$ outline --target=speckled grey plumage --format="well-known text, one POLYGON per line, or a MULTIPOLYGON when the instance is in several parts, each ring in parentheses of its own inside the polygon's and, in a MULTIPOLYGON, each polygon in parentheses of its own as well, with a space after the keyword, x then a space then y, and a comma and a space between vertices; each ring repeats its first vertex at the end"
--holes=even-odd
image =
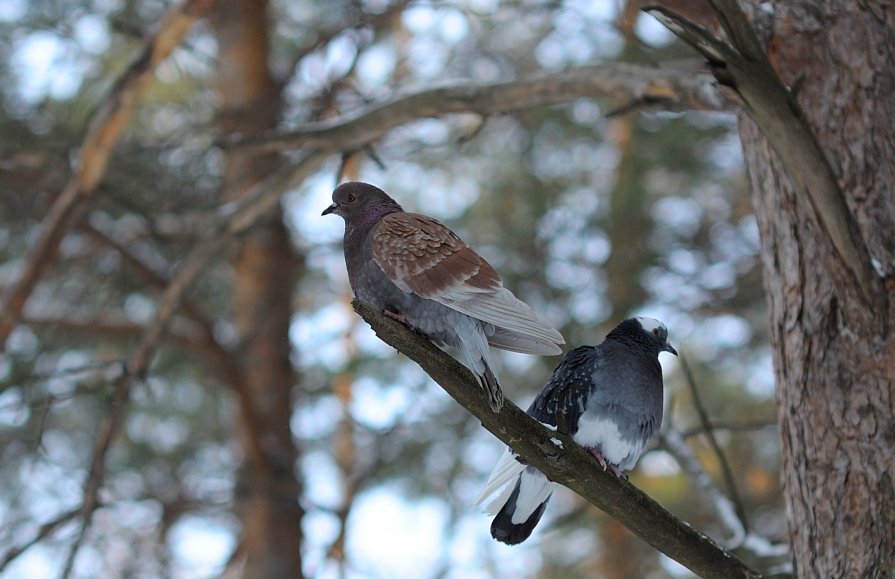
MULTIPOLYGON (((648 441, 661 427, 663 407, 663 380, 658 355, 661 351, 676 352, 667 342, 667 329, 659 322, 651 318, 638 317, 625 320, 609 333, 605 341, 597 346, 582 346, 569 351, 555 370, 544 388, 528 408, 527 413, 544 424, 560 428, 593 453, 600 463, 620 475, 634 466, 648 441)), ((541 517, 555 485, 534 467, 522 465, 508 448, 475 503, 480 503, 506 485, 503 491, 485 510, 496 515, 490 530, 494 539, 509 544, 517 544, 528 538, 541 517)))
POLYGON ((333 203, 323 214, 336 213, 345 219, 344 251, 350 284, 355 295, 425 335, 436 345, 456 348, 461 353, 461 360, 472 372, 488 395, 491 408, 498 412, 504 399, 496 375, 488 345, 508 350, 543 355, 561 354, 562 336, 542 318, 505 288, 499 275, 487 262, 445 226, 433 218, 408 212, 381 190, 366 183, 350 182, 340 185, 333 193, 333 203))

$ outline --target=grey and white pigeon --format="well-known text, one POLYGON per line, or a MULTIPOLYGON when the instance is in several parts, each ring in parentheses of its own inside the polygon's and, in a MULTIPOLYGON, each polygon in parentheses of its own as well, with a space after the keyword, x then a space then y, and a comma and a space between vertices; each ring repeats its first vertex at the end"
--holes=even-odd
MULTIPOLYGON (((597 346, 582 346, 569 351, 554 372, 544 388, 527 410, 528 415, 555 429, 559 424, 577 442, 592 453, 605 470, 609 467, 618 477, 633 468, 648 441, 660 429, 663 412, 663 379, 658 354, 663 351, 678 354, 667 341, 667 328, 655 318, 635 317, 623 321, 597 346)), ((523 464, 511 450, 507 448, 475 502, 478 506, 499 490, 504 489, 485 509, 486 514, 495 515, 490 532, 495 540, 511 545, 520 543, 529 537, 543 514, 556 484, 551 482, 536 468, 523 464)))
POLYGON ((431 217, 407 212, 381 189, 363 182, 348 182, 337 186, 332 195, 333 202, 322 214, 336 213, 345 219, 344 251, 350 284, 356 297, 367 302, 426 336, 437 345, 457 348, 465 365, 470 369, 489 397, 490 406, 496 413, 502 405, 503 398, 488 345, 507 350, 540 355, 556 355, 562 353, 559 345, 565 343, 560 333, 505 287, 494 268, 443 224, 431 217))

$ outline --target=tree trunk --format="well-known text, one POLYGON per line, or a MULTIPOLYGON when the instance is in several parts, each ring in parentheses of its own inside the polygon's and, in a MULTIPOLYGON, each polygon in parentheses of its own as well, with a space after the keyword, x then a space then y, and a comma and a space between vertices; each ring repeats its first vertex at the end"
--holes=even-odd
POLYGON ((740 130, 762 241, 763 274, 768 301, 777 388, 778 415, 782 436, 782 477, 797 577, 890 577, 895 569, 895 394, 895 336, 892 331, 893 276, 895 269, 895 131, 895 10, 884 2, 855 3, 845 0, 810 2, 773 2, 773 25, 765 32, 770 60, 785 84, 793 86, 801 82, 797 99, 825 152, 889 295, 887 307, 872 312, 855 292, 846 296, 836 282, 834 246, 809 218, 810 208, 802 207, 779 160, 748 116, 740 114, 740 130))
MULTIPOLYGON (((237 511, 243 524, 237 564, 244 578, 301 578, 302 512, 298 502, 301 488, 295 469, 297 451, 290 432, 291 395, 295 377, 291 364, 288 331, 291 315, 291 294, 298 266, 279 207, 272 215, 258 223, 241 239, 234 255, 234 315, 239 337, 239 361, 247 394, 240 397, 238 431, 245 459, 237 483, 237 511)), ((225 133, 251 134, 275 128, 281 103, 280 94, 268 67, 268 31, 266 0, 218 0, 213 21, 219 43, 218 86, 221 100, 219 125, 225 133)), ((225 171, 227 198, 238 197, 276 167, 276 156, 235 151, 228 155, 225 171)))

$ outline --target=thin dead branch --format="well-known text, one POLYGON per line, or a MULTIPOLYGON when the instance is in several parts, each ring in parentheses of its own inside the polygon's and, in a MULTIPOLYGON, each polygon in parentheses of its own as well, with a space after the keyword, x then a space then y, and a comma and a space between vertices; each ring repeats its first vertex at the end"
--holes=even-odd
POLYGON ((683 354, 679 359, 684 375, 686 383, 690 392, 694 408, 705 433, 706 438, 718 461, 729 498, 733 505, 737 516, 744 531, 749 532, 749 523, 744 505, 740 497, 731 468, 713 430, 709 416, 699 393, 695 378, 683 354))
POLYGON ((80 508, 67 511, 62 513, 55 518, 41 525, 31 538, 14 547, 9 548, 0 559, 0 573, 19 556, 33 546, 44 540, 55 532, 60 528, 77 517, 81 512, 80 508))
POLYGON ((670 454, 693 483, 712 506, 719 522, 730 535, 726 542, 726 548, 733 550, 742 549, 762 558, 773 558, 785 556, 789 551, 789 546, 784 543, 776 543, 746 528, 736 510, 736 505, 723 493, 703 466, 693 450, 685 441, 681 432, 673 428, 667 428, 661 433, 659 447, 670 454))

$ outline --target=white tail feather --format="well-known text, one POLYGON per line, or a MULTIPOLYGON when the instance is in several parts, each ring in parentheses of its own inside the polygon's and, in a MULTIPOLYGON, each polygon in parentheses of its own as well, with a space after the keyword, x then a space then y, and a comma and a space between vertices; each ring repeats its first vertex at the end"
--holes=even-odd
POLYGON ((489 516, 496 516, 506 503, 510 497, 515 486, 514 482, 505 485, 498 495, 486 505, 482 509, 484 513, 489 516))
POLYGON ((511 522, 516 525, 520 525, 525 522, 537 508, 551 496, 555 483, 551 483, 544 474, 533 468, 524 470, 520 476, 520 489, 511 518, 511 522))
MULTIPOLYGON (((525 465, 519 462, 510 450, 506 449, 499 460, 481 491, 475 500, 474 505, 479 506, 489 497, 513 480, 525 469, 525 465)), ((510 490, 504 492, 503 502, 505 502, 512 490, 510 487, 506 487, 510 490)), ((488 505, 485 511, 490 511, 496 500, 488 505)), ((497 508, 502 507, 502 502, 497 508)))

